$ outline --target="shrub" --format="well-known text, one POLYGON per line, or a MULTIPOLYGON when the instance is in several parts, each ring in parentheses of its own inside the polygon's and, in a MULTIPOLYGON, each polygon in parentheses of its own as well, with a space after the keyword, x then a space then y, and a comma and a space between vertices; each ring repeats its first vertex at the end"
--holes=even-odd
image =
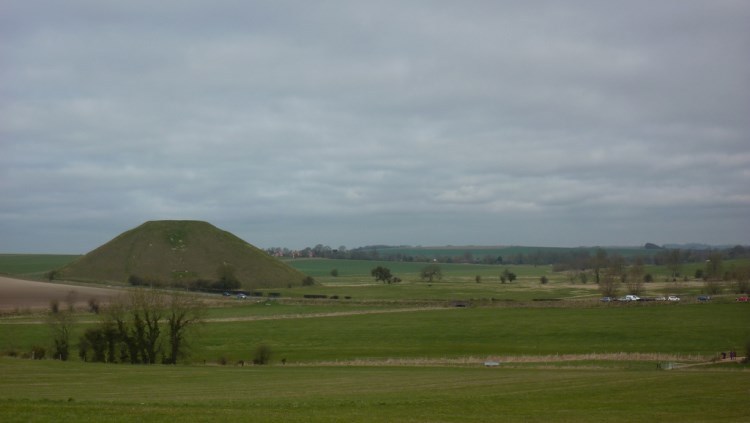
POLYGON ((158 279, 152 278, 146 278, 135 275, 129 275, 128 282, 133 286, 142 286, 159 287, 163 287, 169 285, 158 279))
POLYGON ((14 348, 10 348, 2 353, 6 356, 11 357, 17 357, 19 356, 19 352, 14 348))
POLYGON ((549 281, 547 277, 545 276, 541 276, 540 279, 540 283, 543 284, 547 284, 549 281))
POLYGON ((40 360, 44 359, 46 352, 45 348, 40 346, 32 346, 31 351, 31 357, 36 360, 40 360))
POLYGON ((57 314, 60 310, 59 307, 59 301, 55 299, 50 301, 50 309, 53 314, 57 314))
POLYGON ((704 293, 711 295, 716 295, 721 293, 723 289, 722 285, 719 281, 711 280, 707 280, 704 284, 704 293))
POLYGON ((208 280, 204 279, 198 279, 191 282, 190 282, 189 286, 191 290, 200 291, 208 291, 211 287, 212 282, 208 280))
POLYGON ((62 361, 67 361, 69 354, 69 344, 67 339, 62 338, 58 338, 53 340, 54 343, 53 348, 52 355, 54 359, 58 359, 62 361))
POLYGON ((504 269, 500 276, 501 283, 512 282, 517 278, 515 277, 517 277, 515 273, 511 272, 506 268, 507 269, 504 269))
POLYGON ((89 311, 95 314, 99 314, 100 309, 100 305, 97 299, 96 298, 92 298, 88 300, 89 311))
POLYGON ((378 266, 371 270, 371 274, 375 279, 377 281, 381 281, 386 282, 390 284, 392 281, 393 276, 392 275, 390 269, 382 266, 378 266))
POLYGON ((270 363, 271 353, 271 349, 268 345, 264 344, 260 344, 256 349, 254 356, 253 363, 257 365, 264 365, 270 363))
POLYGON ((241 282, 235 278, 224 278, 212 283, 211 286, 212 289, 220 291, 227 290, 235 290, 241 288, 241 282))
POLYGON ((303 278, 302 283, 303 286, 311 286, 315 284, 315 280, 310 276, 305 276, 307 277, 303 278))
POLYGON ((130 275, 128 279, 128 282, 133 286, 138 286, 145 285, 143 278, 140 277, 135 275, 130 275))

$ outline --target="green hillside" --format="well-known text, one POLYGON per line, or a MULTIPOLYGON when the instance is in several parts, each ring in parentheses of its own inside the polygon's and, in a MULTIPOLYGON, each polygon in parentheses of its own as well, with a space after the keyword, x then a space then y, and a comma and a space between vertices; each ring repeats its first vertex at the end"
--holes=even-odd
POLYGON ((228 275, 239 280, 243 289, 283 287, 300 285, 305 275, 228 232, 202 221, 150 221, 124 233, 59 270, 55 278, 90 281, 127 282, 131 276, 170 285, 186 283, 200 279, 213 281, 228 275))

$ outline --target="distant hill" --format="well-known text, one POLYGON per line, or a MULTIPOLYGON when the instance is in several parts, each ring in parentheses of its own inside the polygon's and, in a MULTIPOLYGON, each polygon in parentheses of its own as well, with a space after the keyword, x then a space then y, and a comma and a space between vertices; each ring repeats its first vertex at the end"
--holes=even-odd
POLYGON ((283 263, 243 240, 206 222, 168 220, 164 221, 150 221, 124 233, 57 271, 56 278, 76 280, 126 282, 133 276, 146 280, 158 281, 167 285, 185 284, 197 280, 215 281, 227 275, 237 279, 244 289, 283 287, 301 285, 305 275, 283 263))

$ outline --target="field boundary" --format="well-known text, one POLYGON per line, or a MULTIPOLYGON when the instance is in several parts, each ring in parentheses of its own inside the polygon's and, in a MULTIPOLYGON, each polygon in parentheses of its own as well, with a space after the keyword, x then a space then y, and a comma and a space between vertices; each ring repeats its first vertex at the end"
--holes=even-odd
POLYGON ((706 356, 698 355, 665 354, 651 353, 634 353, 621 352, 617 353, 558 354, 550 355, 492 356, 481 357, 471 356, 450 358, 446 357, 440 358, 398 358, 341 360, 314 362, 307 363, 301 362, 293 365, 304 366, 378 367, 397 366, 480 366, 497 367, 487 363, 495 363, 500 367, 510 364, 541 364, 585 361, 654 362, 671 361, 685 363, 690 363, 683 366, 692 365, 714 364, 706 356))
POLYGON ((454 310, 457 308, 442 307, 435 306, 431 307, 417 307, 407 308, 385 309, 370 310, 348 311, 335 312, 315 313, 285 314, 280 315, 260 316, 258 315, 250 316, 219 318, 210 318, 205 320, 206 323, 225 322, 251 321, 272 320, 304 319, 309 318, 337 317, 357 315, 384 314, 393 313, 413 312, 443 310, 454 310))

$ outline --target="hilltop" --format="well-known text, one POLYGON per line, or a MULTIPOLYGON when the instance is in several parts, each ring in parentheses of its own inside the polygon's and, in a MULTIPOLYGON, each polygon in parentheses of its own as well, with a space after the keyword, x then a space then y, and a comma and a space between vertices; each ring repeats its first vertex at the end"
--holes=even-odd
POLYGON ((167 285, 182 285, 198 280, 215 281, 224 277, 235 278, 244 289, 283 287, 300 285, 306 276, 229 232, 220 229, 206 222, 192 221, 165 220, 147 222, 122 234, 55 272, 55 278, 88 281, 126 282, 134 277, 167 285))

